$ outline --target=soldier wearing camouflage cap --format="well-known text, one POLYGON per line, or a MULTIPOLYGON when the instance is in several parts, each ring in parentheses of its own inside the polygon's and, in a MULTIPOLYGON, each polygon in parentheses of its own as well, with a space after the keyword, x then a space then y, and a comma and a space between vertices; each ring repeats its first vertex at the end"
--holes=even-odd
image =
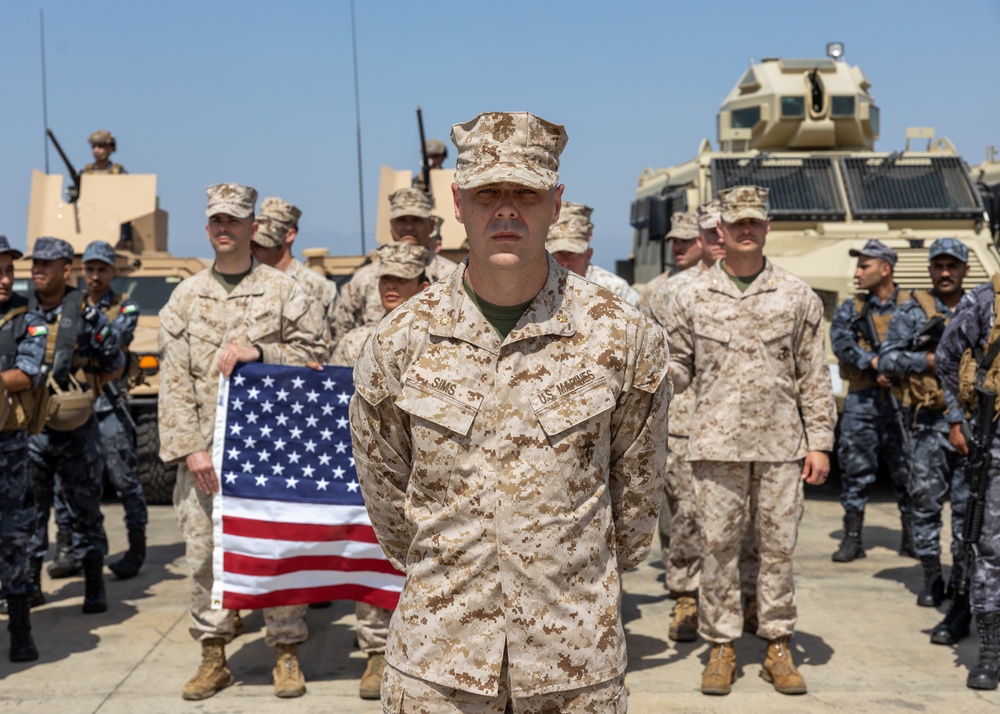
POLYGON ((911 293, 895 284, 893 270, 898 257, 894 249, 872 238, 859 248, 849 250, 849 255, 858 259, 854 279, 859 292, 836 308, 831 324, 832 349, 839 361, 841 377, 848 382, 848 390, 840 420, 840 436, 837 447, 841 473, 840 501, 844 509, 844 535, 838 548, 832 556, 833 562, 850 562, 865 555, 862 538, 863 519, 869 493, 880 469, 880 461, 886 464, 901 516, 902 532, 900 554, 916 557, 912 534, 912 508, 907 486, 910 470, 905 434, 901 430, 890 394, 891 378, 880 370, 879 348, 885 337, 891 317, 898 307, 910 299, 911 293))
POLYGON ((907 486, 911 506, 914 548, 924 570, 924 585, 916 600, 919 606, 938 607, 946 597, 941 562, 941 518, 945 499, 951 502, 952 564, 949 590, 954 598, 948 618, 932 631, 931 642, 950 645, 968 635, 971 621, 967 588, 959 587, 968 575, 961 570, 964 549, 963 530, 969 489, 965 476, 967 446, 962 430, 964 411, 952 394, 945 392, 935 371, 935 349, 965 293, 962 286, 968 267, 968 248, 953 237, 935 240, 928 252, 931 290, 914 290, 911 299, 899 305, 892 315, 879 352, 879 370, 901 384, 906 416, 905 423, 910 429, 912 464, 907 486))
POLYGON ((256 231, 251 247, 255 259, 289 275, 320 303, 324 317, 325 343, 332 349, 330 342, 330 330, 333 323, 338 296, 335 283, 295 258, 293 252, 293 245, 297 235, 299 221, 303 213, 298 207, 278 197, 271 197, 263 199, 260 212, 256 217, 256 231))
MULTIPOLYGON (((442 168, 444 162, 447 157, 447 147, 444 142, 438 139, 427 139, 424 145, 424 155, 426 156, 428 167, 431 171, 442 168)), ((415 173, 411 183, 412 187, 429 193, 429 188, 425 183, 423 167, 415 173)))
POLYGON ((355 365, 356 392, 351 403, 351 429, 359 480, 375 531, 390 560, 408 576, 389 629, 382 699, 386 711, 472 711, 626 711, 625 642, 622 625, 620 573, 642 561, 648 551, 661 489, 669 384, 662 331, 614 294, 559 266, 545 251, 546 236, 560 214, 559 156, 567 140, 564 128, 528 113, 488 112, 451 129, 459 157, 452 192, 456 216, 467 230, 470 256, 450 275, 392 312, 379 324, 355 365))
MULTIPOLYGON (((692 387, 672 397, 668 421, 670 441, 663 502, 658 523, 662 562, 665 568, 665 584, 675 601, 667 637, 676 641, 696 641, 698 626, 697 591, 699 586, 702 560, 698 512, 691 464, 687 457, 696 389, 692 387)), ((719 200, 714 199, 699 206, 697 212, 674 213, 667 237, 671 239, 676 267, 656 277, 648 283, 640 301, 640 310, 662 326, 666 325, 673 301, 680 292, 725 254, 721 235, 718 230, 719 200), (698 246, 695 250, 688 248, 692 234, 698 246), (697 255, 700 261, 692 264, 688 260, 697 255)), ((739 564, 741 590, 746 607, 744 626, 756 631, 756 583, 758 564, 752 537, 744 538, 739 564)))
MULTIPOLYGON (((451 273, 457 267, 454 262, 437 254, 435 202, 433 197, 417 188, 401 188, 389 195, 390 209, 390 230, 393 241, 410 243, 427 249, 427 264, 425 270, 428 280, 432 283, 451 273)), ((378 291, 377 257, 373 262, 360 268, 341 289, 333 324, 333 337, 334 343, 354 328, 365 324, 378 322, 384 314, 378 291)))
POLYGON ((639 303, 639 294, 622 278, 590 262, 593 255, 592 241, 594 225, 589 219, 593 209, 588 206, 563 201, 559 220, 550 228, 546 243, 546 249, 561 266, 585 277, 592 282, 608 289, 622 299, 634 306, 639 303))
POLYGON ((86 164, 81 173, 100 173, 123 174, 127 173, 121 164, 111 162, 110 157, 117 147, 115 138, 111 132, 106 130, 99 130, 92 133, 88 140, 91 146, 94 162, 86 164))
MULTIPOLYGON (((234 682, 226 661, 224 646, 237 634, 235 612, 212 607, 213 567, 213 500, 221 485, 211 457, 220 374, 228 378, 241 361, 301 365, 326 358, 325 326, 319 303, 289 276, 255 260, 251 252, 257 191, 248 186, 225 182, 207 187, 207 235, 216 256, 213 265, 178 284, 160 315, 161 388, 159 394, 160 457, 166 464, 178 464, 174 499, 192 581, 190 608, 192 637, 201 644, 202 658, 198 672, 183 686, 182 697, 188 700, 206 699, 234 682)), ((264 610, 268 644, 276 646, 273 680, 277 697, 297 697, 305 693, 305 680, 298 663, 297 645, 307 639, 306 605, 268 608, 264 610)))
POLYGON ((59 238, 37 237, 31 252, 33 292, 29 299, 30 308, 39 314, 47 327, 51 344, 47 345, 45 361, 51 398, 66 402, 54 414, 51 408, 41 432, 29 436, 29 452, 32 464, 36 506, 36 524, 29 552, 38 569, 49 548, 48 523, 56 491, 65 500, 67 516, 63 525, 64 532, 73 536, 68 547, 69 558, 82 564, 85 580, 84 613, 99 613, 107 610, 103 573, 107 544, 100 504, 103 487, 103 473, 100 448, 101 436, 92 405, 99 384, 115 375, 125 364, 119 336, 101 310, 86 303, 86 294, 70 285, 74 252, 71 244, 59 238))
POLYGON ((26 428, 25 397, 43 381, 42 370, 47 339, 47 326, 41 316, 28 308, 28 299, 14 292, 14 261, 23 254, 11 246, 5 236, 0 235, 0 378, 0 413, 6 415, 0 421, 0 521, 0 580, 3 586, 3 611, 7 616, 10 635, 9 659, 13 662, 38 660, 38 651, 31 634, 30 609, 46 602, 40 590, 41 559, 30 559, 28 549, 36 521, 34 494, 26 428), (8 399, 12 402, 13 409, 7 408, 8 399))
POLYGON ((739 186, 720 192, 719 229, 726 247, 725 258, 704 271, 676 296, 666 317, 671 373, 678 391, 688 388, 697 375, 695 398, 688 448, 705 551, 699 587, 699 634, 713 645, 700 687, 704 694, 728 694, 735 679, 736 659, 732 643, 744 629, 739 566, 741 548, 750 528, 759 550, 757 635, 768 642, 762 676, 784 694, 804 694, 807 685, 792 661, 788 640, 793 634, 797 616, 792 561, 803 504, 803 483, 822 485, 829 471, 828 453, 833 447, 836 410, 823 340, 823 304, 805 282, 772 264, 762 252, 769 227, 766 206, 767 190, 756 186, 739 186))

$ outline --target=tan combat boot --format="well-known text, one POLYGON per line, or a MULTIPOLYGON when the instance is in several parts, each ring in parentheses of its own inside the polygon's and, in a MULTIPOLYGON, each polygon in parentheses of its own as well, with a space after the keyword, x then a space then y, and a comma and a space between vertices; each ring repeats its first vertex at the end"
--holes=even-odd
POLYGON ((297 644, 280 644, 276 644, 276 662, 273 672, 273 680, 276 696, 280 698, 292 698, 301 696, 306 692, 305 679, 299 667, 297 656, 297 644))
POLYGON ((698 612, 696 599, 694 593, 683 593, 678 595, 673 612, 673 618, 668 631, 668 637, 672 640, 680 642, 691 642, 697 639, 698 612))
POLYGON ((380 691, 382 679, 385 668, 385 658, 383 653, 370 653, 366 668, 360 681, 359 692, 360 698, 368 700, 376 700, 380 699, 380 691))
POLYGON ((712 695, 725 695, 730 693, 732 684, 735 680, 736 674, 736 661, 734 649, 731 643, 717 643, 712 646, 708 663, 702 675, 701 688, 702 693, 712 695))
POLYGON ((769 641, 765 660, 760 674, 767 682, 772 683, 777 691, 784 694, 805 694, 807 690, 805 681, 794 665, 788 645, 788 637, 769 641))
POLYGON ((201 642, 202 648, 202 661, 197 672, 183 687, 182 696, 184 700, 202 700, 210 697, 222 689, 235 683, 233 677, 227 666, 224 648, 225 642, 223 638, 209 638, 201 642))

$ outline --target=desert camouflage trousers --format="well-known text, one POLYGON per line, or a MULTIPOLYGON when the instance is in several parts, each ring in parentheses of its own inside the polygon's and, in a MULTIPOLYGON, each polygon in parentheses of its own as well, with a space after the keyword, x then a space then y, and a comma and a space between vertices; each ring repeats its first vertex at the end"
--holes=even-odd
POLYGON ((31 589, 28 546, 35 527, 35 503, 30 462, 28 458, 28 441, 25 431, 0 432, 0 582, 3 586, 3 595, 28 595, 31 589))
MULTIPOLYGON (((212 609, 213 564, 213 497, 205 494, 198 488, 190 471, 183 462, 178 467, 173 499, 181 533, 185 542, 185 555, 191 580, 190 611, 192 622, 189 632, 195 640, 200 641, 210 638, 222 637, 227 643, 234 638, 234 613, 229 609, 212 609)), ((267 632, 266 645, 302 643, 308 638, 305 604, 264 609, 264 616, 267 632)))
POLYGON ((739 565, 740 551, 749 530, 754 537, 758 547, 759 571, 757 578, 758 636, 770 640, 792 635, 797 616, 794 592, 792 558, 803 509, 803 488, 801 478, 801 462, 723 462, 697 461, 692 464, 704 552, 699 600, 699 633, 705 640, 718 643, 731 642, 741 635, 743 623, 739 565))
POLYGON ((499 692, 494 698, 438 685, 409 675, 387 664, 383 678, 381 696, 383 713, 399 714, 537 714, 552 712, 562 714, 626 714, 628 705, 623 675, 601 683, 578 689, 515 698, 509 692, 506 656, 500 674, 499 692))
POLYGON ((357 623, 357 638, 359 648, 366 654, 385 653, 388 630, 393 611, 366 603, 358 601, 355 606, 355 612, 357 623))
POLYGON ((701 566, 701 545, 698 533, 698 522, 691 465, 687 460, 688 437, 670 435, 664 494, 659 523, 659 531, 662 553, 662 561, 666 569, 665 582, 668 590, 674 593, 694 592, 698 589, 701 566))

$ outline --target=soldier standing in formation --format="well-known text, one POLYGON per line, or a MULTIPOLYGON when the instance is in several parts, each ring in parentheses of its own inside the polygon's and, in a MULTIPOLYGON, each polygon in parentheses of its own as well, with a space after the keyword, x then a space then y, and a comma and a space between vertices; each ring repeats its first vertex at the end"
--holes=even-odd
POLYGON ((907 489, 910 456, 905 445, 906 436, 894 408, 891 379, 879 369, 879 343, 884 339, 890 319, 896 308, 910 298, 910 291, 898 288, 893 279, 893 268, 897 259, 895 251, 877 240, 869 240, 861 250, 850 250, 850 256, 858 258, 855 281, 861 293, 837 307, 831 325, 831 340, 833 351, 840 363, 840 375, 848 381, 848 392, 841 417, 838 449, 842 486, 840 500, 844 510, 844 537, 838 549, 832 556, 833 562, 850 562, 865 555, 862 538, 862 527, 869 491, 878 474, 880 453, 886 463, 901 512, 902 534, 900 554, 915 557, 912 534, 912 510, 907 489))
POLYGON ((743 628, 738 561, 747 524, 755 525, 760 563, 758 583, 758 636, 769 641, 761 675, 783 694, 805 694, 807 685, 793 663, 788 645, 796 620, 792 558, 803 507, 803 483, 822 485, 829 471, 828 451, 832 450, 836 412, 823 343, 822 303, 807 284, 764 259, 763 249, 769 224, 766 208, 767 188, 740 185, 720 192, 721 215, 718 226, 726 245, 725 259, 703 273, 677 295, 667 319, 671 373, 680 392, 698 375, 688 457, 692 465, 704 552, 700 585, 699 634, 713 644, 700 688, 705 694, 729 694, 737 670, 732 642, 743 628))
POLYGON ((953 613, 931 633, 931 641, 942 644, 953 644, 968 635, 970 622, 967 594, 959 597, 959 585, 964 576, 961 566, 964 543, 962 536, 966 503, 969 495, 965 474, 966 459, 949 442, 949 434, 954 431, 953 439, 965 446, 961 429, 964 413, 953 398, 950 404, 935 372, 934 349, 964 294, 962 284, 967 270, 968 248, 953 238, 935 240, 929 250, 929 270, 933 289, 915 291, 910 300, 898 306, 890 321, 879 356, 879 370, 902 383, 903 403, 907 408, 906 423, 911 430, 912 468, 908 484, 913 523, 914 547, 923 567, 924 585, 916 600, 919 606, 938 607, 947 596, 941 570, 941 514, 946 498, 951 500, 952 568, 947 593, 953 597, 953 613))
MULTIPOLYGON (((428 263, 425 270, 428 280, 432 283, 451 273, 457 267, 454 262, 436 254, 436 240, 431 236, 436 223, 433 215, 434 201, 429 195, 418 189, 402 188, 390 195, 390 228, 393 241, 402 241, 425 247, 428 251, 428 263)), ((377 264, 371 263, 359 269, 347 284, 342 286, 336 308, 333 330, 334 343, 353 328, 372 322, 378 322, 384 314, 378 291, 377 264)))
MULTIPOLYGON (((971 413, 975 431, 981 429, 977 386, 1000 394, 1000 362, 996 359, 1000 348, 1000 323, 995 319, 1000 312, 1000 276, 994 275, 991 281, 977 287, 965 295, 943 335, 935 353, 935 369, 950 400, 957 397, 963 407, 971 413)), ((992 461, 989 466, 982 526, 977 543, 978 551, 968 575, 970 582, 970 608, 975 617, 980 643, 978 662, 968 674, 967 686, 976 689, 995 690, 1000 682, 1000 432, 994 422, 985 429, 991 436, 987 446, 992 461)), ((960 455, 968 453, 970 445, 953 430, 949 434, 949 442, 960 455)), ((1000 413, 1000 406, 994 399, 994 413, 1000 413)))
MULTIPOLYGON (((53 400, 75 399, 71 410, 68 403, 50 415, 43 430, 29 438, 36 502, 36 524, 31 546, 34 575, 48 549, 48 521, 55 494, 58 490, 69 514, 70 552, 72 558, 82 563, 85 580, 84 613, 99 613, 107 610, 103 578, 103 566, 107 548, 100 503, 103 487, 103 472, 100 448, 101 437, 96 417, 93 413, 93 401, 105 382, 117 376, 124 365, 124 357, 117 334, 102 311, 86 302, 85 294, 67 284, 72 272, 73 249, 69 243, 58 238, 38 237, 31 257, 34 288, 29 304, 43 319, 48 327, 45 369, 53 400), (80 390, 81 382, 90 386, 86 395, 80 390)), ((35 587, 40 593, 40 581, 36 578, 35 587)))
MULTIPOLYGON (((447 157, 447 147, 445 143, 437 139, 429 139, 425 142, 424 149, 430 170, 441 169, 447 157)), ((411 187, 430 193, 430 189, 425 183, 423 169, 422 166, 414 176, 411 183, 411 187)))
POLYGON ((14 272, 13 261, 23 254, 11 247, 5 236, 0 236, 0 397, 9 408, 0 410, 6 417, 0 425, 0 467, 3 475, 0 479, 0 573, 10 636, 9 658, 13 663, 37 660, 39 655, 31 634, 30 607, 44 601, 34 586, 40 576, 41 561, 34 563, 28 558, 28 546, 35 527, 35 506, 26 429, 33 414, 31 393, 43 380, 42 371, 48 327, 38 314, 29 310, 27 299, 13 292, 14 272))
MULTIPOLYGON (((196 674, 183 686, 182 697, 191 700, 205 699, 233 683, 223 648, 237 634, 233 611, 211 608, 213 535, 213 495, 221 489, 211 455, 220 373, 228 377, 239 362, 301 364, 326 357, 325 328, 318 303, 290 277, 252 259, 250 243, 254 232, 254 211, 257 193, 253 188, 230 183, 209 186, 206 231, 216 257, 213 266, 178 284, 160 315, 159 349, 163 357, 159 398, 161 460, 178 465, 174 498, 191 578, 191 634, 202 646, 202 662, 196 674)), ((307 639, 304 605, 264 609, 268 646, 276 646, 276 663, 273 672, 275 692, 278 697, 300 697, 305 691, 305 681, 298 663, 297 644, 307 639)))
POLYGON ((408 575, 389 631, 381 700, 386 711, 501 711, 626 712, 625 641, 621 618, 621 573, 642 561, 649 549, 662 489, 670 382, 666 377, 666 348, 660 328, 608 291, 563 269, 545 253, 545 236, 559 215, 563 187, 558 184, 558 157, 567 140, 564 128, 527 113, 493 112, 453 127, 451 136, 459 151, 453 192, 456 216, 466 228, 471 250, 466 263, 382 320, 356 365, 351 424, 357 472, 375 531, 390 560, 408 575))
POLYGON ((591 263, 592 251, 593 223, 589 220, 593 210, 590 206, 563 201, 559 220, 550 227, 545 248, 562 267, 584 277, 588 280, 609 290, 633 306, 637 306, 639 302, 639 293, 622 278, 591 263))
POLYGON ((122 174, 127 173, 123 166, 110 160, 110 156, 116 149, 116 139, 109 130, 99 130, 92 133, 89 138, 94 162, 86 164, 81 173, 99 173, 122 174))
MULTIPOLYGON (((129 547, 122 558, 108 566, 119 579, 127 579, 137 575, 145 559, 146 547, 147 505, 137 473, 136 433, 127 402, 127 375, 108 381, 97 400, 95 406, 102 443, 104 469, 123 507, 129 547)), ((86 247, 82 256, 83 270, 88 292, 87 303, 103 311, 116 334, 126 355, 133 338, 140 312, 139 305, 127 295, 113 292, 111 282, 117 275, 114 248, 106 242, 96 241, 86 247)))
MULTIPOLYGON (((384 311, 386 315, 407 300, 427 288, 429 283, 424 272, 428 258, 426 248, 402 242, 385 244, 378 249, 378 265, 379 290, 384 311)), ((359 684, 359 694, 362 699, 379 700, 385 665, 385 653, 389 624, 393 611, 366 603, 357 600, 355 607, 358 646, 369 658, 359 684)), ((339 341, 330 361, 331 365, 353 367, 360 356, 367 340, 375 332, 378 323, 369 323, 353 329, 339 341)))

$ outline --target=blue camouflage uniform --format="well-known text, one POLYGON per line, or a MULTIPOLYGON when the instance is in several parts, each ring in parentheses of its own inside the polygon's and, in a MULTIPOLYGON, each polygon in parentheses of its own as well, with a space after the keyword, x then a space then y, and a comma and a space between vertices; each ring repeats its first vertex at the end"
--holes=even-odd
MULTIPOLYGON (((989 472, 989 486, 982 529, 978 543, 979 555, 973 563, 971 575, 970 602, 972 612, 978 615, 1000 612, 1000 430, 994 430, 990 449, 992 460, 989 472)), ((945 389, 953 395, 958 394, 958 372, 962 355, 967 349, 985 345, 994 321, 994 290, 991 282, 979 286, 965 295, 959 305, 935 352, 935 367, 945 389)))
MULTIPOLYGON (((148 519, 148 510, 141 484, 136 471, 137 461, 135 427, 123 397, 128 393, 125 376, 106 384, 94 407, 100 433, 104 472, 114 488, 124 510, 126 530, 144 532, 148 519), (118 395, 123 396, 120 403, 118 395)), ((136 301, 110 291, 96 305, 110 320, 112 329, 117 333, 122 349, 127 349, 133 338, 140 312, 136 301)), ((61 494, 58 490, 55 496, 56 522, 61 533, 68 533, 70 529, 69 514, 61 494)))
MULTIPOLYGON (((30 595, 32 589, 27 548, 35 525, 35 502, 28 456, 28 438, 25 429, 4 429, 0 433, 0 543, 0 580, 3 584, 4 595, 30 595)), ((0 330, 0 371, 19 369, 31 378, 33 387, 39 383, 45 351, 47 329, 41 316, 29 311, 7 321, 0 330)), ((15 294, 6 304, 0 304, 0 319, 13 310, 27 305, 27 299, 15 294)))
MULTIPOLYGON (((850 391, 846 397, 840 421, 838 448, 842 486, 840 501, 846 512, 864 513, 869 491, 877 476, 879 453, 883 457, 888 469, 901 514, 907 519, 912 511, 906 488, 909 466, 901 432, 897 424, 887 389, 873 385, 850 391)), ((841 304, 835 312, 831 325, 832 348, 840 363, 860 371, 873 381, 876 375, 869 366, 876 353, 859 344, 861 317, 852 298, 841 304)), ((898 286, 891 299, 884 304, 872 293, 863 297, 873 316, 887 317, 895 311, 899 292, 898 286)))
MULTIPOLYGON (((71 551, 74 558, 81 560, 90 552, 107 553, 107 543, 100 506, 102 491, 102 466, 99 431, 96 417, 92 415, 82 427, 69 431, 57 431, 45 426, 41 433, 29 437, 29 451, 32 465, 37 510, 35 529, 30 548, 31 558, 42 559, 49 548, 47 526, 55 488, 61 489, 69 513, 72 536, 71 551)), ((88 311, 89 319, 81 318, 73 358, 88 362, 88 368, 105 373, 115 372, 124 365, 124 357, 118 336, 103 313, 97 309, 88 311)), ((74 322, 73 316, 61 321, 64 306, 78 299, 74 294, 80 291, 68 287, 62 303, 49 311, 38 306, 37 310, 50 329, 60 322, 60 329, 74 322)))
MULTIPOLYGON (((952 506, 952 533, 953 581, 963 553, 962 533, 966 503, 969 493, 965 478, 966 458, 958 454, 948 441, 949 424, 963 422, 963 413, 953 393, 944 392, 945 406, 939 409, 907 407, 907 424, 911 426, 913 457, 912 470, 909 483, 909 492, 912 508, 915 552, 921 557, 940 555, 941 514, 944 501, 950 495, 952 506)), ((928 347, 933 349, 935 345, 920 345, 919 335, 929 321, 925 311, 915 298, 899 306, 891 319, 880 351, 879 370, 906 383, 910 375, 928 374, 928 347)), ((934 294, 935 312, 949 321, 953 312, 934 294)))

